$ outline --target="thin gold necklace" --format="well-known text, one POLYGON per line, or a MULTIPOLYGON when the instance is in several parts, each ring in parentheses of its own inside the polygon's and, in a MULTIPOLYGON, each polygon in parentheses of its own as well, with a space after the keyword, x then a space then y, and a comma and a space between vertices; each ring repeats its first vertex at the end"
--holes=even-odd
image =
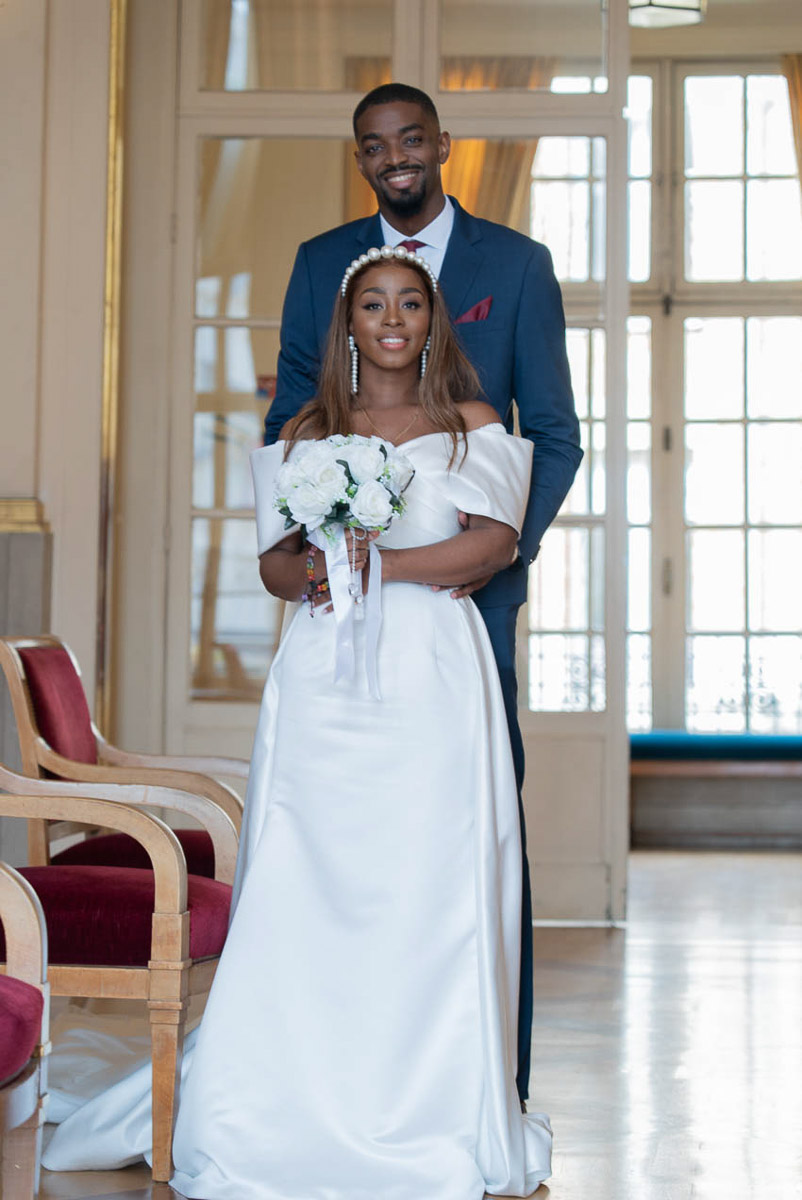
MULTIPOLYGON (((392 441, 384 435, 372 419, 366 409, 360 406, 356 406, 358 411, 364 415, 370 425, 382 440, 392 441)), ((395 436, 394 444, 398 444, 407 432, 410 430, 417 420, 419 415, 419 408, 416 409, 411 421, 395 436)))

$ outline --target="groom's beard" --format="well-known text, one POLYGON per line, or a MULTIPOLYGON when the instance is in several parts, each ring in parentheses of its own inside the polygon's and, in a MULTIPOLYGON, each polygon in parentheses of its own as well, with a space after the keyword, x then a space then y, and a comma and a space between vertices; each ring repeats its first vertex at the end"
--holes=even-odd
POLYGON ((379 180, 382 198, 386 206, 391 212, 400 217, 416 216, 421 212, 428 196, 427 182, 425 173, 421 171, 416 186, 403 192, 398 192, 384 185, 384 180, 379 180))
POLYGON ((425 190, 418 195, 412 194, 399 195, 395 194, 391 197, 385 196, 385 204, 394 214, 400 217, 417 216, 421 211, 426 199, 425 190))

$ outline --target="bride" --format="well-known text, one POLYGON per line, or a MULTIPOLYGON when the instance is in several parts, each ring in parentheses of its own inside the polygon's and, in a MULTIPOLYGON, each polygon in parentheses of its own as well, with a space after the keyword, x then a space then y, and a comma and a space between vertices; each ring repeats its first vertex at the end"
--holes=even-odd
POLYGON ((499 679, 482 617, 459 588, 506 566, 514 554, 529 491, 532 444, 507 434, 494 409, 477 399, 478 379, 456 343, 435 279, 425 261, 404 250, 373 250, 348 268, 336 305, 318 395, 283 429, 281 442, 253 453, 261 579, 272 594, 297 605, 278 649, 264 692, 247 795, 231 928, 182 1088, 174 1145, 174 1189, 184 1196, 218 1200, 480 1200, 484 1195, 529 1196, 550 1173, 551 1130, 545 1115, 522 1112, 515 1084, 521 872, 516 786, 499 679), (273 507, 276 473, 306 442, 338 433, 377 436, 401 449, 415 472, 405 494, 407 510, 377 537, 381 581, 365 540, 348 533, 348 550, 367 590, 380 587, 381 626, 377 647, 366 635, 367 620, 353 622, 354 678, 334 680, 339 618, 331 610, 324 555, 311 550, 273 507))

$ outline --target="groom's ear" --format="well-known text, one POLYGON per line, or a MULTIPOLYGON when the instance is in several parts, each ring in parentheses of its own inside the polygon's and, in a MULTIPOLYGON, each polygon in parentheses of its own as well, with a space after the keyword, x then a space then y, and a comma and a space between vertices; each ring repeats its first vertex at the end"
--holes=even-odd
POLYGON ((438 137, 438 161, 441 166, 445 164, 450 156, 451 144, 450 134, 446 131, 441 131, 438 137))

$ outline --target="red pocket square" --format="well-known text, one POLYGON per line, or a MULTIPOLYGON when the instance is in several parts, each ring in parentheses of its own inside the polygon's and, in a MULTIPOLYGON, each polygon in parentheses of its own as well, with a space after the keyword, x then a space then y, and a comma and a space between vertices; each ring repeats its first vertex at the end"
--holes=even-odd
POLYGON ((459 324, 475 322, 486 320, 490 313, 493 300, 492 295, 481 300, 455 320, 455 324, 459 324))

